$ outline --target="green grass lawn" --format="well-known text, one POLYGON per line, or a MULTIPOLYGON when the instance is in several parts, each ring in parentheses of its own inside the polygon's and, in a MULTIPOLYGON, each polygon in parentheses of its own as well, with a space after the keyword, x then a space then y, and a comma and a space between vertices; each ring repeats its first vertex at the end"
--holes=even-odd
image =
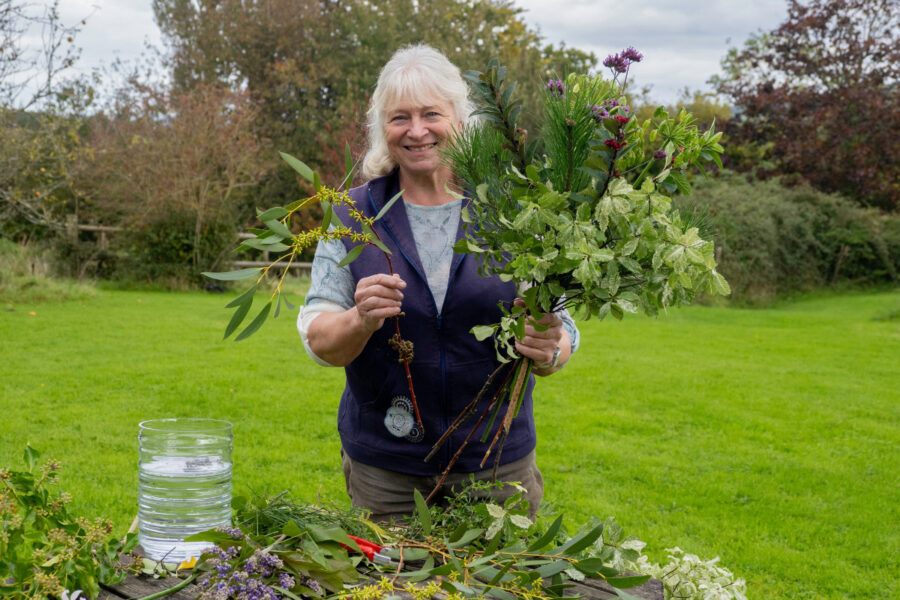
MULTIPOLYGON (((656 320, 641 317, 582 323, 583 347, 564 371, 539 383, 536 400, 539 435, 538 459, 545 476, 546 500, 574 526, 592 516, 616 516, 627 532, 646 541, 651 559, 665 562, 664 548, 676 546, 705 558, 721 556, 721 564, 747 580, 750 598, 897 598, 900 549, 900 319, 877 319, 900 309, 900 292, 807 298, 764 310, 688 307, 656 320)), ((248 340, 238 343, 220 341, 231 311, 223 308, 231 294, 99 291, 95 296, 63 303, 21 304, 0 313, 0 465, 18 468, 25 443, 64 461, 63 486, 75 495, 74 510, 89 516, 109 515, 123 532, 135 516, 137 480, 137 424, 144 419, 178 416, 215 417, 235 422, 235 487, 267 494, 289 489, 296 498, 314 501, 318 495, 345 506, 335 415, 344 371, 317 367, 304 353, 294 326, 295 313, 284 314, 248 340)))

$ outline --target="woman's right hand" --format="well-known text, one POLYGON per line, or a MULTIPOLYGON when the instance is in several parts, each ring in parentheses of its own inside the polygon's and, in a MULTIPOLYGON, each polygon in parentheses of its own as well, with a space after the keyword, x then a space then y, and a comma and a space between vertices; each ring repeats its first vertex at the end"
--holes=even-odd
POLYGON ((406 287, 406 283, 396 274, 377 274, 360 279, 357 284, 354 296, 357 315, 364 330, 371 333, 382 327, 386 318, 395 316, 401 312, 401 304, 403 297, 402 290, 406 287))

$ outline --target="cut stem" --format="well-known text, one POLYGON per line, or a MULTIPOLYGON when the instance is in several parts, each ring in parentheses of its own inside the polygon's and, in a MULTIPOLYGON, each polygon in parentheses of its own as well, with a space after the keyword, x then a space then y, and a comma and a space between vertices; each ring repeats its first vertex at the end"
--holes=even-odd
MULTIPOLYGON (((423 461, 428 462, 444 444, 453 432, 455 432, 475 411, 479 402, 490 387, 493 381, 498 374, 507 364, 501 364, 492 372, 476 396, 460 413, 434 445, 423 461)), ((510 369, 504 382, 495 398, 504 387, 514 369, 510 369)))

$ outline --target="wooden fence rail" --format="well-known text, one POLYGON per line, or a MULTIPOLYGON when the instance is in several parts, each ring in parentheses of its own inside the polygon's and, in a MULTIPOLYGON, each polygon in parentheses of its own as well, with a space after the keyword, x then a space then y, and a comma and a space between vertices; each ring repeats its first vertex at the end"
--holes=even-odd
MULTIPOLYGON (((123 231, 123 227, 78 223, 74 215, 68 215, 66 222, 66 231, 70 240, 77 241, 78 231, 88 231, 98 233, 98 247, 102 250, 108 249, 109 243, 108 235, 123 231)), ((262 261, 239 260, 233 261, 228 265, 235 268, 265 267, 272 264, 268 252, 264 252, 262 261)), ((310 274, 312 262, 300 262, 294 261, 290 265, 280 263, 273 268, 290 268, 294 274, 310 274)), ((255 237, 252 233, 238 233, 239 240, 248 239, 255 237)))

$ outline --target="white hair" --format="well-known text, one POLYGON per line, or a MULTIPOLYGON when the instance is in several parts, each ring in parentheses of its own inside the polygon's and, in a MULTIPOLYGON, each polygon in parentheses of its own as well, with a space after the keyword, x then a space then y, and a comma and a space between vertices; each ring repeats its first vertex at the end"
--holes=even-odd
POLYGON ((388 173, 397 166, 387 148, 384 129, 386 113, 402 100, 422 106, 430 105, 436 101, 449 103, 458 123, 466 123, 474 107, 469 98, 469 89, 460 72, 442 53, 425 44, 418 44, 399 49, 381 70, 368 112, 368 149, 362 164, 362 175, 367 178, 379 177, 388 173))

